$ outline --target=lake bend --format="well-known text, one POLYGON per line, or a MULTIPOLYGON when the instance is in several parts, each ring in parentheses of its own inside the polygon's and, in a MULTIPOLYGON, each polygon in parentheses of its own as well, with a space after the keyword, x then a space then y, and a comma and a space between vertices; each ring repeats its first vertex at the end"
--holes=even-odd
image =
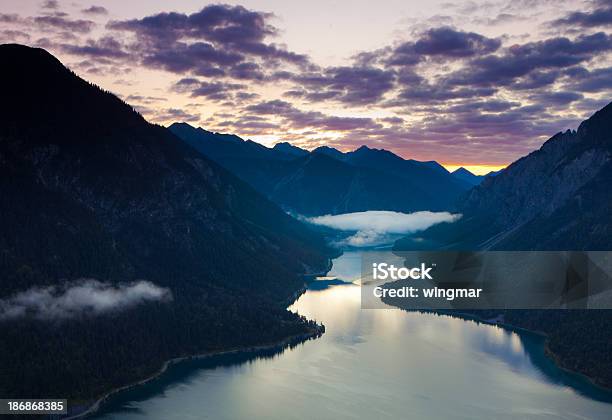
POLYGON ((107 420, 157 419, 361 419, 612 419, 612 393, 594 386, 585 378, 558 368, 544 353, 544 337, 526 332, 514 332, 495 325, 430 313, 408 312, 397 309, 360 309, 360 286, 351 282, 358 280, 361 270, 360 251, 348 251, 335 260, 327 279, 316 282, 291 306, 291 310, 325 325, 327 331, 319 338, 280 350, 223 355, 178 363, 154 380, 112 396, 93 417, 107 420), (347 282, 329 281, 329 277, 347 282))

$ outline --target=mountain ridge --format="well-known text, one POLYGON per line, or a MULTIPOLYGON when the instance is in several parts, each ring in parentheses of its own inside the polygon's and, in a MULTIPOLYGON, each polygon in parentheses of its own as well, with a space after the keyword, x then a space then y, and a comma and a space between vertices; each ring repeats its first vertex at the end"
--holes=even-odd
POLYGON ((221 154, 217 151, 223 142, 223 137, 215 134, 216 144, 212 144, 212 138, 209 132, 184 123, 175 123, 169 127, 176 135, 238 176, 290 212, 311 216, 373 210, 386 210, 409 212, 422 210, 443 211, 452 209, 456 198, 471 186, 452 177, 448 171, 435 162, 422 162, 404 159, 384 149, 374 149, 364 146, 350 152, 343 152, 328 146, 321 146, 310 152, 304 151, 290 159, 286 159, 287 154, 279 155, 276 147, 259 154, 248 152, 245 141, 232 153, 221 154), (324 180, 313 168, 318 164, 327 176, 324 180))
MULTIPOLYGON (((465 194, 459 202, 457 209, 465 215, 461 221, 451 225, 434 227, 422 234, 422 239, 431 240, 432 246, 461 247, 468 249, 515 249, 526 250, 575 249, 606 250, 612 247, 612 224, 609 216, 612 212, 612 196, 605 186, 609 184, 612 172, 612 102, 582 122, 576 131, 569 130, 555 134, 538 149, 514 162, 497 175, 485 177, 483 181, 465 194), (479 225, 487 228, 475 229, 479 225)), ((399 249, 412 246, 409 239, 395 244, 399 249)))

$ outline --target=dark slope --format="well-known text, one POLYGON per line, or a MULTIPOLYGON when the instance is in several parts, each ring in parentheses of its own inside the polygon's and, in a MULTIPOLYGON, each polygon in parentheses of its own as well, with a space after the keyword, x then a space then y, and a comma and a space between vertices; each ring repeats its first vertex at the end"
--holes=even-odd
POLYGON ((287 156, 296 151, 288 146, 270 149, 260 145, 256 146, 244 141, 235 141, 236 137, 215 134, 183 124, 173 124, 170 128, 176 135, 250 184, 287 210, 304 215, 319 215, 374 210, 389 210, 407 212, 422 210, 440 211, 453 209, 456 198, 470 186, 455 179, 442 167, 434 162, 421 162, 404 159, 390 152, 362 147, 355 151, 343 153, 331 147, 323 146, 316 149, 311 153, 298 149, 299 156, 293 155, 291 160, 287 160, 287 156))
MULTIPOLYGON (((577 131, 569 131, 555 135, 538 150, 518 160, 496 176, 487 176, 482 183, 469 191, 459 205, 464 216, 462 220, 454 224, 435 226, 421 235, 434 246, 469 249, 564 250, 612 250, 612 193, 609 186, 612 175, 612 103, 582 123, 577 131)), ((411 239, 396 243, 398 248, 411 248, 411 239)))
POLYGON ((169 128, 176 136, 191 146, 196 150, 222 166, 259 191, 268 196, 279 178, 285 175, 290 169, 289 162, 297 157, 275 149, 270 149, 260 144, 250 141, 246 141, 237 136, 224 134, 213 133, 200 128, 196 128, 186 123, 174 123, 169 128))
POLYGON ((32 287, 89 277, 112 283, 145 279, 172 290, 174 299, 171 303, 143 304, 122 312, 55 323, 29 319, 0 320, 0 364, 0 394, 5 396, 89 398, 153 372, 168 358, 204 351, 270 342, 289 335, 302 334, 312 328, 297 316, 286 311, 282 303, 304 284, 298 273, 326 268, 324 241, 236 177, 190 148, 165 128, 149 124, 126 103, 75 76, 46 51, 15 45, 1 45, 0 92, 0 275, 3 298, 32 287))
POLYGON ((484 176, 479 176, 474 174, 468 170, 462 167, 460 167, 451 173, 455 178, 468 184, 471 186, 474 186, 480 184, 484 178, 484 176))
POLYGON ((374 169, 355 166, 337 160, 321 153, 314 153, 305 157, 292 161, 288 172, 280 178, 270 193, 271 199, 291 210, 310 216, 326 214, 337 214, 371 210, 412 211, 423 210, 425 205, 430 209, 442 210, 443 206, 435 201, 428 192, 417 187, 407 190, 405 180, 374 169))
MULTIPOLYGON (((420 235, 421 241, 417 242, 412 238, 404 238, 396 243, 395 249, 446 249, 479 250, 483 249, 506 250, 612 250, 612 107, 612 103, 582 123, 576 132, 559 133, 546 142, 540 149, 517 161, 495 176, 488 176, 465 196, 461 206, 464 217, 456 223, 434 226, 420 235)), ((473 316, 489 319, 502 315, 507 324, 548 334, 547 350, 562 367, 587 375, 600 385, 612 387, 612 310, 507 310, 503 311, 474 311, 473 316)))
POLYGON ((216 161, 222 161, 226 159, 237 159, 241 158, 283 160, 289 160, 295 157, 295 150, 291 149, 286 152, 279 149, 283 147, 271 149, 250 140, 244 140, 235 135, 215 133, 200 128, 196 128, 186 123, 173 123, 168 129, 178 136, 195 149, 216 161))
POLYGON ((450 173, 440 165, 435 162, 421 162, 413 160, 406 160, 388 151, 380 149, 374 149, 363 146, 354 151, 347 153, 344 161, 356 166, 378 170, 405 180, 405 190, 426 191, 428 200, 434 208, 452 208, 459 195, 470 187, 452 177, 450 173))
POLYGON ((298 147, 294 146, 287 142, 282 142, 274 145, 273 150, 289 155, 297 157, 302 157, 308 155, 309 153, 308 151, 298 147))
POLYGON ((311 152, 314 154, 322 154, 335 159, 337 160, 344 161, 346 158, 346 153, 340 151, 332 147, 326 146, 320 146, 318 147, 311 152))

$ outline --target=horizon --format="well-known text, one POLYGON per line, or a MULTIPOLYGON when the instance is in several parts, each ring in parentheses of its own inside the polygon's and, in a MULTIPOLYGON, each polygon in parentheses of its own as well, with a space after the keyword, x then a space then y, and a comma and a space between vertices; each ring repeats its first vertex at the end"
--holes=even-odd
MULTIPOLYGON (((458 169, 463 168, 475 175, 486 175, 492 172, 496 172, 509 166, 511 164, 505 165, 474 165, 448 164, 435 161, 438 163, 451 173, 458 169)), ((193 125, 188 122, 182 121, 176 121, 164 127, 168 128, 174 124, 187 124, 193 128, 205 130, 215 134, 228 135, 235 135, 234 133, 224 132, 214 132, 198 125, 193 125)), ((261 144, 268 148, 272 148, 277 144, 282 143, 286 143, 296 147, 301 147, 293 143, 287 141, 283 141, 271 145, 261 144)), ((370 148, 367 144, 363 144, 348 150, 340 150, 344 153, 355 151, 363 146, 370 148)), ((302 149, 310 152, 314 151, 317 147, 309 149, 304 148, 302 149)), ((255 141, 252 139, 239 137, 244 141, 255 141)), ((328 146, 326 145, 321 145, 316 147, 328 146)), ((404 159, 410 159, 401 156, 400 157, 404 159)), ((381 150, 389 150, 385 149, 378 149, 381 150)))
POLYGON ((362 145, 389 150, 403 158, 424 161, 435 160, 450 171, 462 166, 478 176, 501 168, 536 149, 557 132, 578 128, 578 124, 611 101, 612 38, 608 16, 611 6, 606 0, 545 2, 531 0, 479 2, 435 0, 425 5, 414 2, 387 1, 384 8, 364 2, 292 4, 251 0, 222 4, 189 0, 174 1, 171 6, 159 1, 125 4, 116 0, 73 3, 27 0, 0 6, 0 43, 13 42, 46 49, 78 75, 109 90, 137 109, 147 120, 164 125, 180 120, 214 131, 234 134, 270 146, 284 141, 309 150, 325 145, 347 152, 362 145))

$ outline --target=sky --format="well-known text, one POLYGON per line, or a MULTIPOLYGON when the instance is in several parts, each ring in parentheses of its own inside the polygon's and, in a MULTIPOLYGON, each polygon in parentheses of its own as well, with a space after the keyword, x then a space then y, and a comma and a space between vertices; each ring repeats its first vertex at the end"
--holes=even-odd
POLYGON ((557 132, 577 128, 579 123, 612 100, 612 0, 462 0, 294 1, 258 0, 218 3, 190 0, 104 1, 0 0, 0 43, 15 42, 47 49, 78 75, 120 96, 150 121, 164 125, 180 120, 211 131, 237 134, 270 146, 283 140, 310 150, 325 144, 347 152, 363 145, 390 150, 405 158, 438 161, 451 170, 462 165, 479 174, 498 169, 531 152, 557 132))

